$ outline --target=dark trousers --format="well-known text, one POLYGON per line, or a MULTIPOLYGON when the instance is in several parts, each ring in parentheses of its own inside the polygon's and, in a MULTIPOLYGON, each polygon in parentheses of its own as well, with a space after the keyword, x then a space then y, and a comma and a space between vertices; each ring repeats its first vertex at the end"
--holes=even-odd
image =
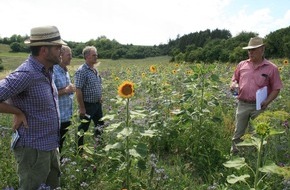
POLYGON ((67 128, 71 125, 71 121, 67 121, 69 122, 63 122, 61 123, 60 132, 60 142, 59 151, 61 152, 65 138, 65 135, 68 130, 67 128))
MULTIPOLYGON (((102 127, 104 124, 104 122, 103 121, 99 121, 103 116, 102 108, 102 104, 98 102, 99 103, 92 103, 84 102, 86 111, 86 114, 90 115, 90 118, 79 118, 82 119, 80 120, 85 119, 89 122, 81 122, 81 123, 78 128, 78 131, 82 130, 85 132, 89 131, 88 130, 92 119, 93 120, 95 127, 95 131, 94 133, 96 137, 100 136, 102 132, 102 130, 98 130, 98 129, 102 129, 102 127)), ((79 136, 78 143, 79 148, 80 146, 84 145, 84 138, 83 136, 79 136)))

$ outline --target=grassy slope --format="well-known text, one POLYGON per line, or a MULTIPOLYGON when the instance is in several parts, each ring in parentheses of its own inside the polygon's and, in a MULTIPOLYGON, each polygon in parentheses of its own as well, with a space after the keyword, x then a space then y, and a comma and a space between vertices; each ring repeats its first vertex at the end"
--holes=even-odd
MULTIPOLYGON (((19 66, 29 55, 28 53, 11 53, 10 51, 10 47, 7 45, 0 44, 0 58, 1 58, 3 62, 2 63, 4 67, 4 71, 0 71, 0 79, 4 78, 4 77, 19 66)), ((163 57, 158 57, 142 59, 135 60, 125 59, 118 60, 104 59, 100 59, 99 62, 101 62, 100 69, 110 67, 124 67, 133 65, 146 64, 146 65, 151 64, 165 64, 169 62, 170 57, 166 56, 161 56, 163 57)), ((84 62, 84 60, 79 58, 73 58, 71 63, 71 67, 75 68, 77 67, 84 62)))

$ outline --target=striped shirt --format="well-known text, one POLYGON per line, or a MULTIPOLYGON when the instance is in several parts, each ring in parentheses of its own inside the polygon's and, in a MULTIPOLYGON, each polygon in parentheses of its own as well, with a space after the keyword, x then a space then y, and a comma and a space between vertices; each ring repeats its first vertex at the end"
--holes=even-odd
POLYGON ((26 117, 28 124, 28 129, 21 126, 18 130, 20 138, 15 147, 21 146, 28 147, 40 150, 48 151, 56 149, 59 145, 59 117, 57 100, 58 96, 54 83, 52 81, 52 71, 46 74, 44 66, 36 60, 33 56, 28 56, 30 57, 13 72, 4 79, 0 81, 0 102, 10 99, 10 103, 22 110, 26 117))
MULTIPOLYGON (((59 104, 60 116, 61 122, 67 122, 71 120, 73 109, 73 93, 69 94, 64 94, 58 97, 59 104)), ((60 66, 58 65, 54 65, 53 72, 53 80, 55 84, 57 89, 62 89, 69 85, 71 82, 70 77, 68 72, 60 66)))
POLYGON ((100 76, 97 71, 98 70, 92 69, 85 63, 79 67, 75 74, 75 84, 76 88, 81 89, 81 90, 83 94, 83 101, 86 102, 91 103, 95 103, 100 102, 102 95, 102 80, 100 76))

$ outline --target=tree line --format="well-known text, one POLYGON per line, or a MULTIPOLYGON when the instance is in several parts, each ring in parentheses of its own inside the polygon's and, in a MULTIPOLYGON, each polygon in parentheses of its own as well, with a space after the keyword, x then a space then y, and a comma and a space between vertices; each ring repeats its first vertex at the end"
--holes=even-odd
MULTIPOLYGON (((176 39, 169 39, 168 43, 151 46, 144 46, 129 44, 121 44, 115 40, 111 40, 102 35, 96 39, 92 39, 84 43, 82 42, 65 41, 72 48, 73 57, 82 57, 82 50, 85 46, 90 45, 97 47, 99 56, 99 58, 116 60, 124 58, 127 59, 140 59, 150 57, 162 56, 167 55, 171 56, 171 61, 180 62, 203 62, 207 63, 220 62, 236 62, 246 58, 247 56, 247 51, 243 50, 242 47, 246 46, 250 38, 258 35, 257 33, 251 32, 242 32, 234 37, 232 35, 229 30, 220 29, 210 30, 206 30, 192 33, 181 36, 177 36, 176 39)), ((290 54, 290 26, 288 27, 277 30, 266 35, 264 39, 266 46, 265 54, 267 58, 289 58, 290 54)), ((10 37, 0 38, 0 43, 9 45, 12 52, 30 52, 29 48, 24 43, 28 36, 22 36, 14 34, 10 37)))

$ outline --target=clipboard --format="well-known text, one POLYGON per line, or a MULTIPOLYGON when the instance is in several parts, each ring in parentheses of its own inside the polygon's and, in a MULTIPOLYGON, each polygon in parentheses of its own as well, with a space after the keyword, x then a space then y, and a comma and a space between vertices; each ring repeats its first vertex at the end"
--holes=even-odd
POLYGON ((256 91, 256 110, 261 110, 261 104, 265 99, 266 101, 267 95, 267 86, 265 86, 261 88, 256 91))

